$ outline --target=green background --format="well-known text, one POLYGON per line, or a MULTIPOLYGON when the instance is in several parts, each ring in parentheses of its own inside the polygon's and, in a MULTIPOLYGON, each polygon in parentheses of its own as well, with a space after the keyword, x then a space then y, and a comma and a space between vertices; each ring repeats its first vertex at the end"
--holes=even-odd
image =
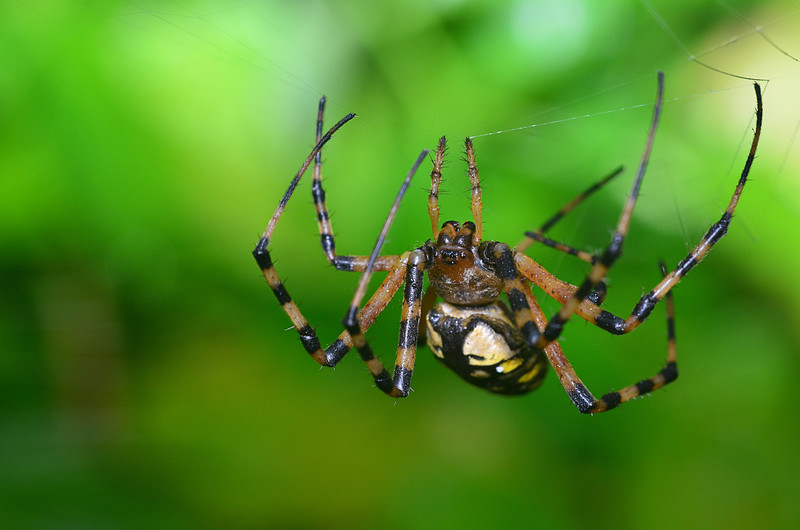
MULTIPOLYGON (((653 2, 682 44, 676 43, 641 3, 624 1, 471 2, 458 0, 243 2, 52 2, 0 6, 0 475, 2 526, 40 528, 231 527, 235 528, 694 527, 791 527, 800 524, 798 391, 800 193, 798 176, 799 64, 752 30, 755 23, 784 51, 800 57, 798 7, 780 2, 653 2), (326 146, 324 176, 340 252, 368 254, 402 178, 421 149, 432 148, 442 133, 450 138, 441 220, 470 218, 462 137, 536 124, 540 126, 474 139, 484 190, 485 237, 513 243, 584 188, 622 162, 626 172, 553 231, 553 236, 590 251, 604 247, 613 229, 645 141, 659 68, 667 75, 663 120, 623 258, 612 271, 606 308, 623 316, 658 279, 657 261, 675 265, 727 205, 752 137, 754 99, 751 82, 714 73, 688 60, 681 47, 719 69, 766 79, 764 133, 758 157, 729 235, 676 290, 680 379, 665 390, 594 417, 579 415, 551 373, 536 394, 513 398, 496 397, 459 381, 423 349, 418 356, 411 398, 396 401, 381 394, 354 353, 334 369, 321 369, 308 358, 249 254, 292 176, 311 148, 317 99, 328 95, 328 124, 350 111, 360 114, 326 146)), ((336 336, 358 278, 332 269, 321 254, 308 182, 302 183, 280 222, 271 247, 277 270, 326 343, 336 336)), ((662 307, 630 336, 613 337, 575 318, 560 342, 584 382, 598 395, 656 373, 666 356, 662 307)), ((400 253, 432 237, 426 209, 427 161, 405 199, 385 252, 400 253)), ((368 334, 385 363, 393 364, 400 307, 398 298, 368 334)), ((528 252, 562 279, 579 283, 587 267, 546 248, 528 252)), ((548 315, 558 305, 542 297, 548 315)))

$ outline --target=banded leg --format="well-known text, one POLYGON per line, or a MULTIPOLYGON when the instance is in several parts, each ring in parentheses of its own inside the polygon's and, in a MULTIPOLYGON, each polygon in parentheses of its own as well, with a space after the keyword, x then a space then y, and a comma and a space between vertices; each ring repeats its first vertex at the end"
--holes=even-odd
MULTIPOLYGON (((267 245, 267 240, 263 238, 254 251, 254 255, 268 284, 297 331, 304 348, 310 356, 322 366, 333 367, 343 358, 353 345, 352 337, 346 330, 327 348, 323 349, 315 329, 311 326, 294 301, 275 270, 267 245)), ((379 288, 356 316, 359 327, 365 332, 370 327, 380 312, 384 310, 402 284, 409 252, 396 258, 395 266, 391 269, 379 288)))
MULTIPOLYGON (((628 318, 624 319, 602 309, 588 299, 582 299, 575 309, 577 314, 589 322, 613 334, 624 334, 630 332, 646 320, 657 303, 696 265, 707 255, 710 250, 727 232, 736 207, 745 185, 757 150, 763 119, 762 101, 760 88, 756 83, 755 88, 757 104, 756 113, 756 126, 747 159, 729 204, 718 222, 714 223, 688 255, 648 293, 637 302, 628 318)), ((581 289, 585 288, 586 281, 579 289, 553 277, 532 260, 523 255, 516 254, 515 261, 523 275, 545 290, 549 294, 566 305, 576 298, 581 289), (573 294, 569 297, 565 296, 574 288, 573 294)))
MULTIPOLYGON (((522 280, 514 262, 514 255, 525 256, 514 252, 505 243, 495 243, 493 247, 489 250, 495 261, 495 271, 503 282, 503 288, 510 305, 516 325, 521 330, 527 345, 538 350, 536 344, 547 324, 547 319, 532 293, 528 282, 522 280)), ((557 373, 561 382, 565 385, 565 378, 569 381, 570 375, 576 377, 558 342, 553 341, 541 349, 557 373)), ((523 377, 528 378, 533 387, 539 384, 544 376, 544 358, 531 358, 532 364, 523 377)))
MULTIPOLYGON (((322 159, 321 161, 322 150, 320 148, 314 158, 314 163, 312 185, 312 198, 316 212, 322 249, 327 259, 337 270, 348 271, 365 271, 368 260, 366 256, 338 255, 335 250, 335 240, 329 213, 326 203, 326 198, 321 176, 322 159)), ((324 112, 326 99, 322 97, 319 102, 316 124, 316 143, 319 143, 322 137, 324 112)), ((380 257, 375 262, 372 270, 385 271, 392 267, 393 260, 389 257, 380 257)))
POLYGON ((609 269, 621 254, 623 242, 629 228, 631 219, 652 148, 662 106, 664 79, 663 72, 658 72, 658 91, 651 124, 644 152, 632 189, 624 207, 611 242, 606 248, 592 268, 590 272, 582 283, 556 314, 551 318, 536 344, 538 348, 543 348, 559 337, 567 320, 577 311, 582 303, 589 298, 595 286, 604 280, 609 269))
POLYGON ((620 166, 600 180, 594 183, 562 208, 554 215, 546 221, 536 230, 526 232, 524 238, 513 249, 518 252, 523 252, 536 242, 539 242, 547 246, 577 257, 582 260, 594 265, 597 260, 598 256, 592 254, 575 248, 545 237, 545 233, 548 231, 559 221, 587 198, 597 191, 614 178, 623 172, 624 167, 620 166))
POLYGON ((532 242, 538 242, 546 246, 575 257, 583 261, 593 265, 599 258, 599 256, 576 248, 547 237, 540 233, 536 232, 526 232, 526 238, 532 242))
POLYGON ((280 201, 263 234, 259 245, 263 244, 265 249, 283 212, 301 179, 307 170, 312 160, 315 159, 322 148, 332 137, 334 133, 346 123, 355 117, 355 114, 351 113, 343 118, 323 135, 301 166, 280 201))
MULTIPOLYGON (((529 282, 523 281, 521 284, 527 298, 532 317, 538 329, 544 329, 547 323, 546 317, 538 302, 532 293, 529 282)), ((546 367, 551 358, 565 358, 564 354, 558 341, 551 343, 542 350, 547 362, 542 361, 540 367, 536 367, 528 373, 528 377, 533 376, 542 380, 546 372, 546 367), (542 372, 534 374, 531 372, 540 372, 542 372)), ((561 374, 557 374, 561 381, 561 374)))
MULTIPOLYGON (((529 257, 513 251, 505 243, 494 243, 489 250, 494 260, 495 271, 503 282, 503 288, 510 305, 516 324, 529 346, 545 350, 551 345, 558 344, 554 341, 549 341, 541 347, 543 332, 546 328, 547 322, 527 283, 519 276, 538 284, 547 282, 550 295, 563 302, 573 296, 577 288, 554 277, 529 257), (532 271, 539 273, 532 275, 532 271)), ((594 291, 584 304, 599 309, 598 305, 605 296, 604 283, 603 289, 594 291)))
POLYGON ((713 224, 694 248, 658 285, 640 299, 627 319, 623 321, 617 317, 610 315, 598 322, 599 326, 613 333, 626 333, 634 329, 646 319, 652 311, 655 305, 693 268, 706 256, 711 249, 727 232, 735 210, 748 178, 751 167, 755 157, 760 136, 763 117, 763 107, 760 87, 756 82, 754 86, 757 102, 755 131, 748 156, 734 192, 725 211, 718 222, 713 224))
MULTIPOLYGON (((513 252, 514 264, 521 275, 536 285, 552 298, 564 304, 574 295, 578 287, 559 279, 531 258, 524 254, 513 252)), ((578 316, 596 325, 596 321, 604 311, 600 306, 606 298, 607 291, 606 282, 602 281, 595 285, 589 295, 579 305, 575 312, 578 316)))
MULTIPOLYGON (((553 341, 543 348, 544 353, 557 375, 561 384, 573 402, 582 413, 591 413, 597 402, 577 375, 557 342, 553 341)), ((526 304, 521 304, 519 300, 511 303, 512 297, 508 297, 512 306, 523 307, 521 314, 530 314, 532 320, 538 329, 545 329, 547 321, 543 312, 528 288, 525 292, 527 299, 526 304)), ((529 344, 536 342, 538 335, 533 337, 526 333, 526 338, 529 344)), ((518 287, 512 284, 506 287, 506 292, 514 292, 518 287)), ((506 276, 510 275, 510 271, 506 270, 506 276)), ((516 254, 516 256, 523 256, 530 260, 527 256, 516 254)), ((525 284, 520 282, 524 289, 525 284)))
POLYGON ((514 254, 506 243, 496 242, 487 250, 494 260, 495 272, 503 283, 503 289, 509 302, 517 327, 521 330, 528 346, 536 347, 542 332, 535 322, 527 294, 514 261, 514 254))
MULTIPOLYGON (((324 145, 340 127, 353 118, 355 114, 348 114, 320 138, 294 177, 267 225, 253 252, 254 257, 270 287, 295 327, 306 350, 316 361, 325 366, 333 366, 346 354, 351 345, 351 341, 338 340, 326 350, 322 350, 315 331, 309 324, 293 301, 274 268, 268 248, 270 240, 279 220, 302 177, 305 173, 312 160, 316 158, 324 145)), ((387 305, 393 291, 383 303, 383 307, 387 305)), ((399 289, 399 282, 393 290, 399 289)), ((395 262, 401 258, 394 256, 395 262)), ((321 106, 325 103, 323 98, 321 106)))
POLYGON ((405 178, 392 205, 369 258, 368 262, 343 323, 360 355, 369 368, 379 388, 390 396, 397 397, 406 397, 410 390, 410 383, 414 365, 421 312, 424 272, 428 262, 426 252, 421 248, 410 253, 406 267, 405 288, 397 356, 393 377, 390 377, 380 360, 376 358, 361 328, 357 315, 358 308, 365 294, 375 261, 382 248, 402 200, 418 167, 428 154, 428 150, 423 150, 405 178))
MULTIPOLYGON (((667 360, 665 366, 655 375, 619 390, 605 394, 598 401, 579 378, 562 352, 546 348, 545 353, 554 369, 558 375, 562 385, 572 401, 582 413, 596 413, 608 411, 625 402, 658 389, 677 379, 678 375, 674 317, 674 304, 671 291, 666 295, 667 327, 667 360)), ((662 261, 661 266, 662 276, 666 276, 666 268, 662 261)))
MULTIPOLYGON (((348 114, 326 133, 320 136, 318 131, 319 140, 294 177, 255 248, 253 254, 268 284, 299 334, 301 342, 308 353, 322 366, 335 366, 353 345, 350 335, 345 331, 327 348, 323 350, 316 332, 303 315, 283 284, 274 267, 268 248, 270 240, 279 220, 299 182, 313 160, 317 160, 323 146, 341 126, 353 118, 355 114, 348 114)), ((355 318, 364 331, 370 327, 379 313, 384 309, 403 282, 403 274, 408 257, 408 253, 401 256, 387 256, 376 262, 375 268, 382 267, 389 272, 381 286, 355 318)), ((321 128, 321 117, 325 98, 320 101, 320 111, 318 115, 318 127, 321 128)), ((364 257, 364 269, 367 262, 364 257)))
MULTIPOLYGON (((554 339, 542 347, 537 346, 542 340, 542 330, 546 329, 547 321, 540 307, 531 293, 529 285, 520 279, 520 272, 517 267, 515 258, 520 256, 533 263, 535 262, 523 254, 512 252, 506 244, 498 243, 491 249, 496 262, 496 272, 503 281, 503 287, 511 307, 515 322, 522 332, 527 344, 532 347, 542 350, 553 367, 565 389, 581 412, 588 412, 592 409, 584 406, 585 394, 591 395, 588 390, 584 393, 579 392, 585 388, 575 373, 559 345, 554 339)), ((574 290, 569 284, 565 284, 566 290, 564 299, 574 294, 574 290)))
POLYGON ((362 328, 358 318, 353 318, 354 303, 344 321, 345 327, 352 338, 353 344, 367 365, 379 389, 391 397, 407 397, 411 389, 410 384, 413 372, 419 332, 424 273, 427 261, 425 254, 420 248, 410 253, 405 270, 405 287, 396 360, 393 375, 390 375, 381 362, 375 355, 364 334, 366 330, 362 328))

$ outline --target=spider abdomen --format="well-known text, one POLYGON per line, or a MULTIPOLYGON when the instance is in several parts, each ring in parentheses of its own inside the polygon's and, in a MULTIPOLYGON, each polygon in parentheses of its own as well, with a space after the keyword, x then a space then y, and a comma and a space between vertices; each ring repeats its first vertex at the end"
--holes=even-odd
POLYGON ((445 302, 439 304, 429 311, 427 319, 427 332, 428 344, 436 357, 449 368, 469 383, 496 393, 509 394, 522 394, 534 389, 540 384, 546 372, 547 360, 541 351, 527 346, 520 330, 515 324, 507 307, 501 302, 477 306, 459 306, 445 302))

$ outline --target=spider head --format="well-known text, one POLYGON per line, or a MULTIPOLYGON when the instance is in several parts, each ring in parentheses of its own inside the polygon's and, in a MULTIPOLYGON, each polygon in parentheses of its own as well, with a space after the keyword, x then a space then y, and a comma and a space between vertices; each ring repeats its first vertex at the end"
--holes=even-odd
POLYGON ((436 261, 440 266, 451 267, 459 265, 464 266, 471 266, 474 260, 473 247, 473 238, 475 227, 474 223, 467 221, 461 227, 457 221, 447 221, 443 226, 437 237, 436 246, 436 261))
POLYGON ((433 249, 433 261, 429 270, 429 276, 431 283, 441 297, 451 303, 465 305, 485 304, 494 301, 502 288, 502 283, 496 275, 484 265, 478 254, 478 248, 474 241, 475 224, 469 220, 461 225, 455 221, 448 221, 442 226, 433 249))

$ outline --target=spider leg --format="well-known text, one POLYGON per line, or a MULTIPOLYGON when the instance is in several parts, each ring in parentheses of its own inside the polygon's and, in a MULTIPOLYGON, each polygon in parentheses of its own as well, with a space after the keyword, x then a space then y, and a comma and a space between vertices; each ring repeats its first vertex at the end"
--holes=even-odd
MULTIPOLYGON (((334 133, 346 123, 356 116, 350 113, 339 121, 320 138, 296 174, 280 201, 261 238, 267 242, 271 238, 278 221, 301 179, 311 162, 315 158, 322 148, 331 138, 334 133)), ((324 98, 322 98, 321 105, 324 103, 324 98)), ((267 247, 265 242, 264 247, 267 247)))
POLYGON ((737 185, 730 201, 720 220, 712 225, 695 248, 668 274, 664 277, 660 283, 640 299, 627 319, 621 323, 619 318, 600 319, 599 326, 613 333, 626 333, 634 329, 649 316, 655 305, 660 300, 695 266, 706 256, 711 249, 727 232, 735 210, 747 180, 756 152, 760 136, 763 117, 762 99, 760 87, 756 82, 755 89, 757 102, 755 130, 749 153, 737 185))
MULTIPOLYGON (((268 284, 291 321, 307 353, 322 366, 334 367, 353 346, 353 341, 348 331, 343 331, 333 343, 323 350, 315 329, 311 326, 290 295, 275 269, 265 243, 260 242, 254 253, 268 284)), ((357 318, 360 327, 364 332, 370 327, 377 317, 386 307, 403 282, 405 269, 409 253, 405 253, 401 256, 395 257, 395 263, 375 293, 358 313, 357 318)))
POLYGON ((468 175, 471 187, 471 208, 473 216, 473 220, 475 225, 474 237, 474 241, 476 245, 480 243, 482 239, 482 211, 481 188, 479 180, 479 173, 476 164, 472 141, 468 136, 465 140, 465 144, 468 166, 468 175))
POLYGON ((433 238, 437 237, 439 230, 439 216, 440 210, 438 204, 438 198, 439 188, 441 181, 444 155, 446 148, 446 137, 442 136, 439 141, 434 159, 433 166, 431 173, 431 186, 428 201, 428 211, 432 226, 433 238))
MULTIPOLYGON (((661 388, 677 379, 678 375, 677 366, 677 355, 674 320, 674 304, 671 291, 666 295, 667 327, 667 358, 665 366, 655 375, 617 391, 607 393, 598 400, 592 394, 577 375, 566 357, 560 349, 550 348, 556 343, 552 343, 544 349, 550 363, 556 372, 562 385, 569 396, 581 413, 596 413, 608 411, 627 401, 661 388)), ((666 275, 666 268, 661 262, 662 275, 666 275)))
MULTIPOLYGON (((496 271, 503 281, 504 289, 517 325, 529 345, 542 351, 557 374, 562 385, 581 413, 601 412, 610 409, 622 402, 640 395, 635 391, 640 388, 645 392, 664 385, 662 373, 654 377, 651 385, 644 381, 615 393, 606 394, 598 402, 577 375, 556 341, 547 341, 544 346, 539 347, 547 322, 545 315, 533 296, 527 283, 520 279, 520 273, 515 265, 515 256, 522 256, 533 261, 521 254, 515 254, 504 243, 497 243, 491 249, 495 262, 496 271)), ((544 376, 543 360, 532 364, 531 376, 540 378, 544 376)))
MULTIPOLYGON (((338 255, 335 251, 335 240, 331 222, 325 198, 325 192, 322 185, 321 171, 322 163, 322 150, 318 149, 314 157, 314 161, 312 185, 312 197, 317 216, 321 245, 327 259, 336 269, 346 271, 362 271, 366 269, 368 259, 366 256, 338 255)), ((319 143, 322 137, 325 102, 325 97, 321 97, 319 104, 316 122, 316 142, 319 143)), ((385 271, 394 266, 392 257, 384 256, 376 259, 373 270, 385 271)))
MULTIPOLYGON (((521 330, 524 337, 529 346, 539 348, 538 343, 541 337, 544 327, 540 328, 535 321, 531 309, 530 298, 527 294, 514 260, 515 255, 506 243, 495 242, 487 249, 494 261, 495 271, 503 283, 503 289, 509 302, 517 327, 521 330)), ((540 325, 545 326, 546 320, 540 319, 540 325)))
MULTIPOLYGON (((315 332, 292 300, 274 268, 268 248, 270 240, 279 220, 298 184, 311 162, 339 128, 356 115, 348 114, 321 137, 294 177, 280 201, 278 206, 254 250, 253 255, 268 283, 284 310, 288 314, 300 336, 303 345, 316 361, 327 366, 334 366, 349 349, 350 345, 337 341, 329 347, 329 351, 322 350, 315 332)), ((399 261, 399 256, 393 258, 399 261)), ((395 289, 399 288, 399 282, 395 289)))
MULTIPOLYGON (((380 251, 400 202, 417 168, 427 153, 423 151, 411 171, 403 182, 376 243, 348 314, 348 329, 357 329, 360 336, 371 326, 380 312, 384 310, 403 282, 403 273, 407 267, 410 253, 407 252, 401 256, 387 256, 385 260, 390 261, 391 267, 388 274, 379 288, 361 311, 357 310, 363 298, 376 256, 380 251)), ((290 295, 275 269, 268 248, 269 239, 265 234, 258 243, 253 253, 270 287, 300 336, 300 342, 312 358, 323 366, 335 366, 353 346, 354 340, 349 332, 345 331, 329 346, 323 350, 316 332, 303 315, 290 295)), ((376 377, 383 376, 375 366, 381 362, 373 357, 369 360, 362 352, 362 357, 376 377)))
MULTIPOLYGON (((755 88, 757 102, 755 131, 747 159, 729 204, 719 221, 713 224, 689 254, 650 291, 639 299, 627 320, 599 307, 588 297, 583 297, 575 308, 577 314, 589 322, 614 334, 624 334, 630 332, 646 320, 657 303, 698 263, 706 256, 711 249, 726 233, 747 180, 756 152, 761 130, 763 115, 760 87, 756 83, 755 88)), ((585 288, 587 281, 579 288, 556 279, 531 259, 521 254, 515 254, 514 259, 522 274, 542 288, 550 295, 566 305, 578 298, 578 293, 585 288)))
MULTIPOLYGON (((353 345, 350 335, 345 331, 327 348, 323 350, 315 330, 308 322, 292 299, 276 271, 268 249, 269 243, 277 223, 299 182, 313 159, 317 159, 319 153, 324 145, 340 127, 356 115, 348 114, 326 133, 318 136, 319 140, 294 177, 255 248, 253 254, 268 284, 300 335, 301 342, 308 353, 320 364, 326 366, 335 366, 353 345)), ((408 252, 401 256, 388 256, 376 261, 389 272, 381 286, 356 317, 364 330, 369 328, 377 316, 386 306, 402 284, 405 265, 408 258, 408 252)), ((321 99, 317 125, 321 128, 321 114, 324 107, 324 98, 321 99)))
MULTIPOLYGON (((578 288, 557 278, 547 271, 533 259, 521 253, 514 253, 514 260, 517 267, 527 278, 535 283, 552 297, 558 300, 563 304, 573 295, 578 288)), ((605 280, 600 280, 592 289, 585 301, 581 303, 576 311, 582 318, 586 318, 585 312, 593 310, 584 303, 591 302, 597 305, 602 304, 607 294, 607 286, 605 280)), ((588 259, 583 259, 593 264, 600 258, 596 255, 584 253, 588 259)))
POLYGON ((580 286, 574 292, 563 304, 560 310, 551 318, 537 342, 535 346, 542 348, 559 337, 567 320, 577 311, 582 303, 589 298, 595 286, 605 279, 607 272, 621 254, 623 242, 629 228, 630 222, 639 192, 652 147, 663 101, 663 72, 659 72, 657 98, 654 107, 653 116, 644 152, 632 189, 624 207, 611 242, 604 251, 580 286))
POLYGON ((368 367, 379 389, 388 395, 394 397, 405 397, 409 394, 414 365, 419 333, 424 275, 427 260, 423 250, 417 249, 409 254, 405 266, 405 286, 395 367, 391 376, 382 363, 375 355, 364 334, 366 330, 358 318, 354 318, 354 312, 357 306, 354 302, 344 320, 344 324, 353 341, 355 347, 368 367))
MULTIPOLYGON (((528 346, 544 349, 556 340, 548 341, 542 337, 548 323, 531 293, 530 287, 520 278, 520 274, 546 291, 552 297, 564 303, 574 296, 577 287, 556 278, 530 257, 511 250, 505 243, 495 242, 487 251, 492 255, 496 272, 503 282, 503 288, 514 316, 517 327, 521 330, 528 346)), ((580 314, 584 312, 583 305, 596 308, 602 311, 591 297, 597 297, 600 303, 605 296, 605 289, 593 292, 579 307, 580 314)))
POLYGON ((350 335, 357 350, 368 367, 378 387, 392 397, 406 397, 410 390, 410 383, 413 370, 418 339, 421 310, 421 302, 425 268, 428 262, 425 251, 418 249, 410 253, 406 267, 405 288, 397 356, 393 377, 391 377, 379 359, 377 359, 362 330, 357 317, 358 308, 365 294, 372 272, 372 268, 388 234, 389 229, 396 215, 401 200, 407 190, 416 171, 429 152, 423 150, 407 175, 396 197, 370 256, 366 269, 363 273, 347 314, 343 320, 343 324, 350 335))
POLYGON ((587 252, 581 251, 573 247, 555 241, 543 235, 548 231, 567 214, 583 201, 617 176, 622 173, 624 167, 620 166, 600 180, 594 183, 562 208, 554 215, 546 221, 536 230, 526 232, 524 238, 513 248, 518 252, 523 252, 536 242, 539 242, 547 246, 575 256, 582 260, 592 264, 599 258, 597 256, 587 252))
MULTIPOLYGON (((512 251, 514 264, 518 271, 526 278, 535 284, 547 293, 551 297, 564 304, 574 295, 578 287, 558 278, 548 271, 541 265, 532 258, 524 254, 512 251)), ((593 308, 601 309, 594 304, 590 303, 592 297, 588 297, 579 306, 576 312, 583 317, 584 313, 591 312, 593 308)))
MULTIPOLYGON (((518 382, 527 384, 532 389, 539 385, 545 376, 547 364, 545 361, 545 357, 549 360, 550 358, 565 357, 558 342, 551 343, 543 349, 545 356, 536 356, 531 359, 529 367, 523 376, 519 378, 518 382)), ((547 323, 546 317, 536 299, 531 292, 530 283, 526 281, 521 281, 520 287, 528 303, 528 307, 530 311, 530 315, 538 330, 543 330, 547 323)))
MULTIPOLYGON (((547 319, 532 293, 529 284, 520 278, 521 271, 517 265, 517 260, 520 256, 537 267, 553 280, 561 283, 566 299, 574 293, 574 287, 553 277, 531 259, 523 254, 514 252, 505 243, 495 243, 489 250, 494 258, 495 270, 503 282, 503 288, 510 305, 517 327, 520 329, 527 344, 532 347, 543 351, 557 373, 568 394, 576 384, 580 382, 558 344, 555 340, 548 342, 541 346, 543 333, 547 325, 547 319)), ((541 369, 535 366, 536 371, 541 369)))
MULTIPOLYGON (((594 264, 600 258, 597 255, 584 251, 544 236, 543 234, 536 232, 526 232, 526 240, 542 243, 543 245, 576 257, 581 260, 590 264, 594 264)), ((529 244, 524 247, 527 248, 529 244)))

